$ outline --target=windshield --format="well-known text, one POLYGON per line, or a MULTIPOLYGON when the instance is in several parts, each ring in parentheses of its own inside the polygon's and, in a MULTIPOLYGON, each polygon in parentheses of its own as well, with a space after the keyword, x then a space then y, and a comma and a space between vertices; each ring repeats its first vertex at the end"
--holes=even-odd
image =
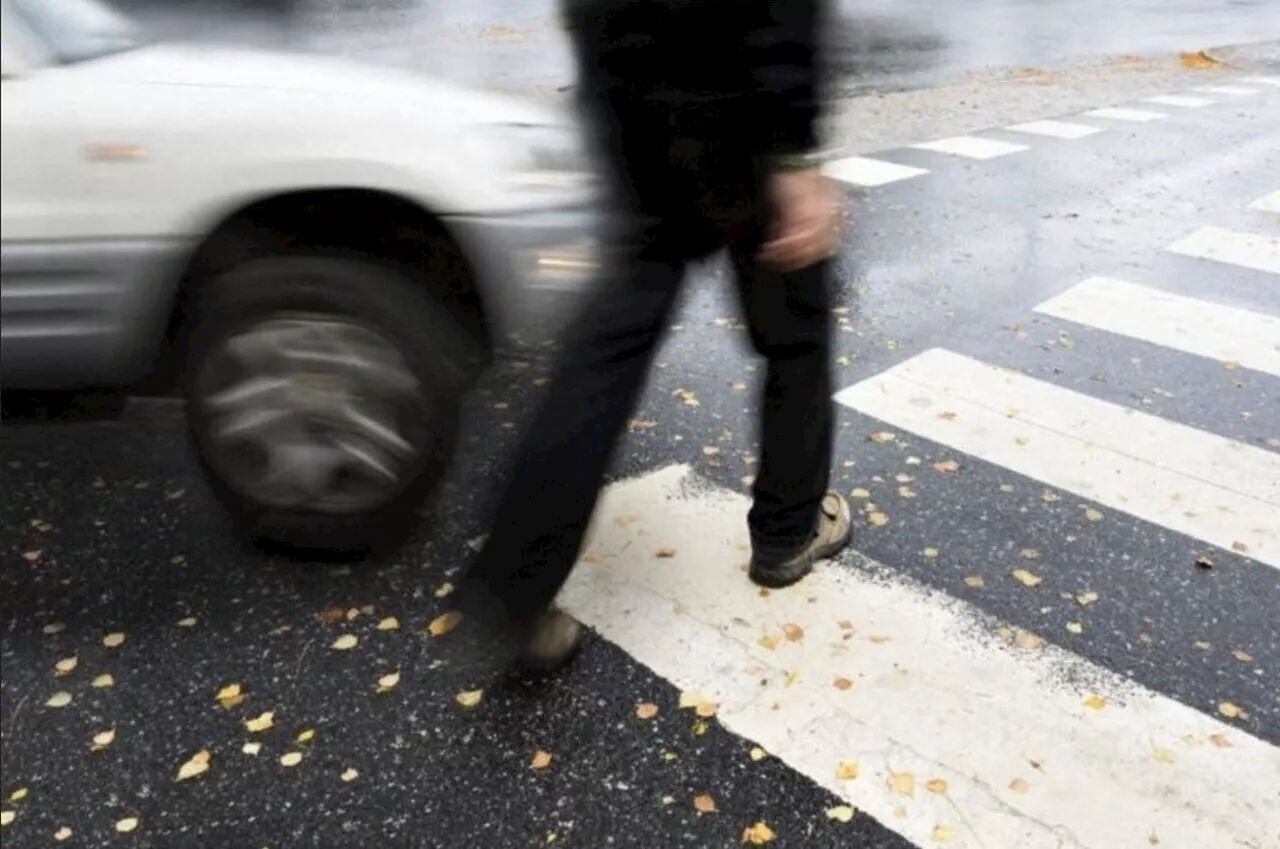
POLYGON ((62 63, 82 62, 133 48, 139 44, 138 35, 130 23, 110 8, 94 0, 9 0, 9 5, 14 14, 49 51, 56 60, 62 63))

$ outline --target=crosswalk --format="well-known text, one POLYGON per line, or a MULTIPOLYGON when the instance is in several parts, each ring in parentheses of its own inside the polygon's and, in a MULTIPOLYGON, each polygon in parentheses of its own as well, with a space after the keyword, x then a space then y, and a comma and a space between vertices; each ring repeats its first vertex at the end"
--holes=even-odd
MULTIPOLYGON (((851 562, 824 566, 794 591, 762 592, 741 579, 747 561, 746 497, 708 484, 687 466, 675 465, 612 486, 597 517, 583 563, 561 599, 571 612, 686 693, 686 705, 712 703, 723 727, 749 740, 917 846, 1014 847, 1263 847, 1280 845, 1275 789, 1280 786, 1280 749, 1240 729, 1241 708, 1224 700, 1215 712, 1198 710, 1020 628, 1002 626, 983 610, 854 554, 851 562)), ((1280 569, 1280 398, 1269 401, 1273 439, 1246 442, 1029 375, 1010 363, 933 347, 840 390, 835 400, 847 409, 956 453, 1068 494, 1089 514, 1103 508, 1262 566, 1280 569)), ((1280 318, 1274 312, 1280 250, 1274 193, 1241 201, 1231 228, 1205 223, 1167 245, 1165 252, 1196 274, 1228 267, 1249 276, 1256 297, 1243 304, 1177 294, 1123 275, 1086 277, 1031 308, 1034 315, 1176 357, 1215 362, 1234 375, 1280 378, 1280 318)), ((952 139, 940 146, 978 156, 974 140, 952 139)), ((1047 135, 1070 135, 1066 128, 1040 127, 1047 135)), ((1025 570, 1019 580, 1031 586, 1041 579, 1025 570)))

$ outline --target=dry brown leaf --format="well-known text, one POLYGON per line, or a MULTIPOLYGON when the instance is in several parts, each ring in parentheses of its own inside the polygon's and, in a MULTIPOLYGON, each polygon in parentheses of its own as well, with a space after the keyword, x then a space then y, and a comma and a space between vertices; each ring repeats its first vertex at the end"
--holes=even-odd
POLYGON ((872 526, 879 527, 887 525, 889 521, 889 519, 887 515, 881 511, 876 510, 869 513, 867 517, 868 521, 872 526))
POLYGON ((1246 554, 1250 551, 1249 546, 1243 542, 1239 541, 1234 541, 1231 545, 1231 549, 1239 553, 1246 554))
POLYGON ((858 778, 859 774, 860 765, 858 761, 841 761, 837 766, 836 774, 838 779, 844 781, 854 780, 858 778))
POLYGON ((530 768, 534 770, 542 770, 548 768, 552 761, 553 756, 548 752, 539 749, 535 751, 530 764, 530 768))
POLYGON ((881 645, 890 642, 890 638, 887 636, 876 634, 868 637, 869 641, 874 644, 881 645))
POLYGON ((104 673, 95 677, 91 683, 91 686, 95 688, 107 688, 113 686, 115 682, 113 676, 108 673, 104 673))
POLYGON ((231 709, 243 702, 245 698, 239 683, 232 683, 219 690, 215 696, 215 698, 221 705, 225 709, 231 709))
POLYGON ((955 420, 958 416, 958 414, 954 412, 950 411, 944 411, 939 413, 937 417, 942 420, 949 421, 955 420))
POLYGON ((391 631, 400 629, 400 621, 394 616, 389 616, 381 619, 376 625, 376 629, 380 631, 391 631))
POLYGON ((792 642, 798 642, 803 641, 805 634, 804 629, 800 626, 793 623, 784 623, 782 627, 784 635, 787 641, 792 642))
POLYGON ((448 611, 435 618, 428 624, 427 629, 428 633, 433 637, 439 637, 447 634, 453 630, 459 625, 463 618, 461 613, 457 611, 448 611))
POLYGON ((1037 549, 1029 548, 1025 548, 1020 551, 1020 556, 1025 559, 1037 559, 1040 557, 1040 553, 1037 549))
POLYGON ((742 836, 742 842, 751 845, 765 845, 773 841, 777 836, 768 825, 761 821, 744 829, 742 836))
POLYGON ((480 703, 483 697, 483 690, 478 690, 465 691, 459 692, 455 697, 456 702, 461 706, 465 708, 470 709, 477 707, 480 703))
POLYGON ((933 469, 938 472, 944 474, 950 474, 958 472, 959 468, 959 461, 951 460, 944 460, 933 463, 933 469))
POLYGON ((1219 704, 1218 709, 1219 713, 1224 716, 1231 719, 1244 718, 1246 715, 1242 709, 1233 703, 1225 701, 1219 704))
POLYGON ((247 730, 252 733, 258 733, 270 729, 274 724, 274 711, 267 711, 254 718, 245 720, 244 725, 247 730))
POLYGON ((714 800, 710 795, 704 794, 700 794, 693 797, 693 806, 699 813, 708 814, 716 812, 716 805, 714 800))
POLYGON ((973 575, 964 577, 964 583, 971 588, 982 588, 985 586, 985 582, 982 576, 976 575, 973 575))
POLYGON ((677 389, 673 394, 683 403, 690 406, 700 406, 700 403, 695 392, 684 389, 677 389))
POLYGON ((1108 705, 1104 698, 1097 695, 1088 695, 1083 701, 1083 705, 1087 708, 1094 710, 1102 710, 1108 705))
POLYGON ((340 777, 343 782, 349 783, 355 781, 359 774, 358 771, 353 768, 349 767, 344 770, 340 777))
POLYGON ((132 833, 137 827, 140 821, 135 817, 126 817, 117 821, 115 825, 117 832, 122 833, 132 833))
POLYGON ((1209 741, 1214 747, 1222 749, 1232 747, 1232 745, 1228 739, 1222 733, 1216 733, 1209 736, 1209 741))
POLYGON ((937 778, 929 780, 926 784, 926 789, 930 792, 938 795, 942 795, 946 793, 948 789, 948 784, 945 779, 937 778))
POLYGON ((45 705, 50 708, 60 708, 65 707, 72 702, 72 696, 69 692, 63 691, 58 691, 53 694, 46 700, 45 705))
POLYGON ((890 790, 894 795, 910 796, 914 796, 915 780, 914 775, 910 773, 890 773, 887 783, 890 790))
POLYGON ((377 682, 376 693, 380 694, 384 694, 394 689, 400 681, 400 671, 387 674, 380 677, 377 682))
POLYGON ((346 609, 334 606, 321 611, 314 614, 316 619, 323 624, 330 624, 344 620, 346 616, 346 609))
POLYGON ((282 755, 279 760, 280 764, 285 767, 293 767, 298 765, 303 760, 303 754, 298 751, 293 751, 282 755))
POLYGON ((939 824, 934 827, 931 836, 933 842, 941 844, 948 844, 953 842, 955 838, 955 834, 954 829, 947 825, 939 824))
POLYGON ((831 808, 826 811, 827 818, 843 823, 848 823, 853 819, 855 811, 851 806, 844 805, 831 808))
POLYGON ((845 677, 838 677, 834 679, 833 686, 837 689, 843 691, 850 690, 853 686, 853 681, 845 677))
POLYGON ((55 676, 59 677, 67 675, 74 671, 78 664, 78 657, 74 656, 59 660, 55 664, 55 676))
POLYGON ((657 716, 659 712, 658 705, 651 703, 642 703, 636 707, 635 715, 642 720, 648 720, 657 716))
POLYGON ((1027 587, 1035 587, 1043 582, 1043 578, 1025 569, 1017 569, 1012 572, 1012 577, 1020 583, 1027 587))
POLYGON ((340 636, 331 644, 330 649, 338 651, 347 651, 356 647, 359 642, 358 636, 354 634, 348 633, 340 636))
POLYGON ((1036 650, 1042 647, 1044 643, 1043 639, 1031 632, 1020 629, 1016 633, 1014 643, 1020 648, 1027 650, 1036 650))
POLYGON ((777 639, 770 635, 764 635, 757 641, 759 645, 767 650, 772 651, 776 649, 778 645, 777 639))
POLYGON ((108 648, 117 648, 125 642, 126 636, 123 632, 113 632, 105 635, 102 641, 103 645, 108 648))
POLYGON ((661 548, 656 551, 655 552, 654 556, 660 559, 670 559, 675 557, 677 553, 675 549, 671 548, 661 548))
POLYGON ((201 750, 189 760, 181 765, 176 776, 176 781, 185 781, 203 774, 209 767, 209 758, 206 750, 201 750))
POLYGON ((881 431, 870 434, 869 439, 872 442, 878 444, 884 444, 892 442, 896 439, 896 435, 887 431, 881 431))
POLYGON ((1027 793, 1029 790, 1029 783, 1020 777, 1012 780, 1009 787, 1011 792, 1021 795, 1027 793))

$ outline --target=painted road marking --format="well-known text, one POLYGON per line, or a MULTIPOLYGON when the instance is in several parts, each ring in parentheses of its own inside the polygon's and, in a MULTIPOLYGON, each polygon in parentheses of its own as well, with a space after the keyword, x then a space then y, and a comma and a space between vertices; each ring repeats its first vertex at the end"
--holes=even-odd
POLYGON ((1146 98, 1143 102, 1183 108, 1199 108, 1216 103, 1214 99, 1179 95, 1162 95, 1146 98))
POLYGON ((1052 137, 1063 139, 1078 139, 1101 132, 1101 128, 1070 122, 1051 120, 1040 120, 1006 127, 1007 130, 1052 137))
POLYGON ((910 432, 1119 511, 1280 568, 1280 455, 1054 385, 944 350, 935 348, 836 394, 836 401, 910 432))
POLYGON ((927 169, 919 168, 870 158, 854 156, 831 161, 824 164, 823 171, 830 178, 855 185, 867 187, 879 186, 929 173, 927 169))
POLYGON ((1204 227, 1170 245, 1168 251, 1194 257, 1208 259, 1280 275, 1280 237, 1262 235, 1215 227, 1204 227))
POLYGON ((1167 114, 1158 112, 1126 108, 1103 108, 1083 113, 1088 116, 1132 122, 1146 122, 1166 118, 1167 114))
POLYGON ((1028 146, 1006 142, 969 136, 960 136, 911 145, 913 148, 940 152, 962 157, 983 160, 990 159, 1022 151, 1028 150, 1028 146))
POLYGON ((560 599, 568 611, 683 691, 695 691, 718 703, 717 721, 920 847, 948 845, 968 849, 1116 849, 1160 844, 1161 849, 1267 845, 1280 828, 1274 788, 1280 785, 1280 749, 1051 645, 1037 651, 1018 650, 995 633, 999 625, 971 606, 898 577, 854 554, 852 564, 821 564, 800 586, 763 595, 745 578, 747 497, 705 484, 682 465, 611 486, 604 496, 587 549, 593 562, 580 564, 560 599), (856 762, 856 778, 841 781, 836 771, 842 761, 856 762), (783 624, 803 627, 803 637, 788 641, 783 624), (1084 706, 1092 695, 1107 701, 1100 710, 1084 706), (654 558, 658 547, 671 547, 671 557, 654 558), (833 686, 839 677, 853 683, 847 690, 833 686))
POLYGON ((1194 90, 1212 94, 1220 94, 1230 96, 1239 97, 1258 94, 1258 90, 1256 89, 1238 86, 1215 86, 1211 85, 1198 87, 1194 90))
POLYGON ((1092 277, 1034 308, 1037 312, 1165 347, 1224 362, 1234 362, 1245 368, 1280 376, 1280 318, 1237 308, 1223 306, 1106 277, 1092 277))
POLYGON ((1280 214, 1280 191, 1276 191, 1257 199, 1248 205, 1253 209, 1280 214))
POLYGON ((1240 81, 1246 83, 1266 85, 1280 87, 1280 77, 1276 76, 1252 76, 1241 79, 1240 81))

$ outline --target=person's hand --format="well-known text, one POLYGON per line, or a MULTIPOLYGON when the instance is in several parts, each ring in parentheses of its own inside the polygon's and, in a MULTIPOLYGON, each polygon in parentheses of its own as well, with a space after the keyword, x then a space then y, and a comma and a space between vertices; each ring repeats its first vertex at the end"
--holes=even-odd
POLYGON ((774 216, 767 239, 761 249, 759 260, 779 270, 790 271, 806 267, 831 256, 838 250, 844 218, 841 198, 833 183, 817 168, 779 172, 770 176, 768 182, 769 198, 774 216))

